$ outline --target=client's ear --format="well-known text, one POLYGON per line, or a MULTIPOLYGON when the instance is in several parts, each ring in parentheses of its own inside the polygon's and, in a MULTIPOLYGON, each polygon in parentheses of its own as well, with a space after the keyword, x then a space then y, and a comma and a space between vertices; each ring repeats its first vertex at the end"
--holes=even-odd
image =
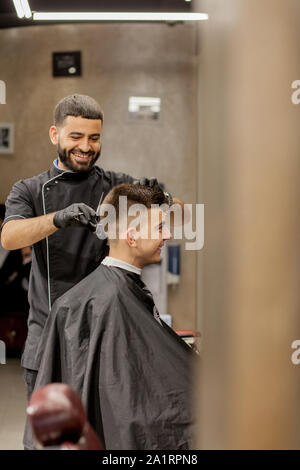
POLYGON ((137 246, 136 241, 136 237, 135 228, 131 227, 132 228, 128 228, 126 232, 126 238, 127 242, 130 247, 135 247, 137 246))

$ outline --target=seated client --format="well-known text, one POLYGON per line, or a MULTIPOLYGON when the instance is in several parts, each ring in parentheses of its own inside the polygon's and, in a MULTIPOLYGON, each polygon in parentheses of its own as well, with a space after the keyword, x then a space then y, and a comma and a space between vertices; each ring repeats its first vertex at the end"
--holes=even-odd
POLYGON ((37 354, 42 358, 35 389, 52 382, 62 382, 71 386, 81 397, 88 419, 107 449, 174 450, 192 448, 192 369, 196 356, 190 348, 178 335, 161 320, 151 294, 141 279, 141 270, 146 265, 160 261, 162 245, 172 237, 165 223, 167 202, 162 192, 146 186, 123 184, 113 188, 105 198, 103 207, 107 208, 106 226, 110 252, 98 268, 56 301, 49 316, 37 354), (131 215, 135 204, 143 207, 138 218, 131 215))

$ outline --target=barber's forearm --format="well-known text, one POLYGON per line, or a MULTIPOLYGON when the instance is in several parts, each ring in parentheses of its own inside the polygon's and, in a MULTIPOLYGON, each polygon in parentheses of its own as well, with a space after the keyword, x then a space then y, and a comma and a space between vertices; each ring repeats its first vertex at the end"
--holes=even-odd
POLYGON ((55 213, 51 213, 43 216, 27 219, 21 219, 8 221, 4 226, 1 233, 1 243, 3 247, 8 250, 13 250, 22 248, 27 246, 32 245, 49 236, 58 230, 53 223, 53 217, 55 213))

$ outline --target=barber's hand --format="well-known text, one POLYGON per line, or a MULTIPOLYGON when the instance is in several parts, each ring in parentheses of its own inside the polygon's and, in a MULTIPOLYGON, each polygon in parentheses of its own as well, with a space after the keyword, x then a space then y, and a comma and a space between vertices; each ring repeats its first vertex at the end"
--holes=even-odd
POLYGON ((58 212, 54 216, 53 221, 54 225, 58 228, 63 228, 72 226, 75 227, 85 227, 91 230, 91 231, 95 231, 98 220, 96 213, 92 208, 83 203, 75 203, 58 212))

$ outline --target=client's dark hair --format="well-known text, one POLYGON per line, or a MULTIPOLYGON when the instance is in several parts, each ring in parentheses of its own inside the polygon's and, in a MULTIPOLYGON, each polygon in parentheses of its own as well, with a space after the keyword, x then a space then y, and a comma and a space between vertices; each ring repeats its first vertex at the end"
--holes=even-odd
POLYGON ((65 118, 69 116, 80 117, 88 119, 97 119, 103 121, 103 113, 100 106, 97 101, 86 95, 74 94, 69 96, 62 99, 56 106, 54 113, 54 126, 61 126, 65 118))
POLYGON ((141 204, 150 209, 152 205, 156 204, 157 205, 168 204, 168 200, 164 194, 160 189, 151 187, 145 185, 137 184, 121 184, 112 188, 112 189, 105 198, 104 203, 106 204, 110 204, 115 207, 117 218, 119 215, 119 200, 120 196, 127 196, 127 208, 134 204, 141 204))
MULTIPOLYGON (((108 193, 103 202, 104 205, 109 205, 113 207, 116 215, 110 214, 114 218, 109 221, 110 216, 106 217, 109 212, 107 212, 105 207, 103 207, 108 229, 106 233, 110 244, 114 239, 118 239, 119 235, 119 224, 125 213, 120 214, 120 197, 127 196, 127 213, 128 215, 129 208, 135 204, 142 205, 145 210, 150 209, 153 204, 165 210, 168 206, 168 200, 162 191, 158 188, 155 188, 139 184, 122 184, 112 188, 112 190, 108 193)), ((128 216, 127 222, 131 219, 128 216)))

